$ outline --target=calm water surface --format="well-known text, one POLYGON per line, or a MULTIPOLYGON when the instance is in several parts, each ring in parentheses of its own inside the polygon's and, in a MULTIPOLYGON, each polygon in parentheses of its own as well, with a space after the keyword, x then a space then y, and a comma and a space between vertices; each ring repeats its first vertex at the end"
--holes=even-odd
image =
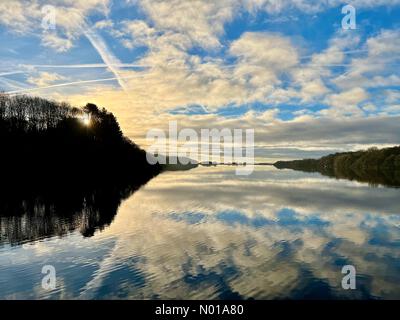
POLYGON ((0 299, 86 299, 90 298, 135 299, 209 299, 354 298, 358 299, 377 298, 400 298, 400 189, 381 187, 371 187, 366 184, 344 180, 336 180, 319 175, 259 166, 251 176, 237 177, 233 167, 198 168, 185 172, 168 172, 160 175, 122 202, 116 214, 103 221, 88 211, 68 217, 64 214, 48 216, 27 214, 0 216, 0 299), (347 264, 355 265, 357 272, 357 290, 344 291, 341 287, 341 267, 347 264), (46 291, 41 286, 42 276, 41 271, 44 265, 53 265, 57 272, 57 289, 46 291), (93 221, 98 223, 91 232, 86 232, 93 221))

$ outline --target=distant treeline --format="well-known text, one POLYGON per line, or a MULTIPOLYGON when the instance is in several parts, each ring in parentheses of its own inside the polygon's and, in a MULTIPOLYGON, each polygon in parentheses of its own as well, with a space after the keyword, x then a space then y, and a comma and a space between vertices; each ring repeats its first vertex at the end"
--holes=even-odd
POLYGON ((374 185, 400 186, 400 146, 396 147, 380 149, 374 147, 366 150, 351 152, 338 153, 326 156, 319 159, 309 159, 289 161, 278 161, 273 165, 280 169, 286 168, 310 172, 319 172, 322 174, 333 177, 360 181, 361 182, 367 182, 374 185))
POLYGON ((82 108, 73 107, 66 103, 60 103, 36 97, 25 96, 9 96, 5 94, 0 94, 0 148, 1 156, 0 161, 2 176, 9 182, 31 184, 37 188, 40 184, 59 183, 94 184, 105 183, 112 183, 123 180, 140 184, 160 172, 161 167, 148 164, 145 151, 140 149, 137 145, 124 136, 114 115, 104 109, 99 109, 95 104, 88 104, 82 108))

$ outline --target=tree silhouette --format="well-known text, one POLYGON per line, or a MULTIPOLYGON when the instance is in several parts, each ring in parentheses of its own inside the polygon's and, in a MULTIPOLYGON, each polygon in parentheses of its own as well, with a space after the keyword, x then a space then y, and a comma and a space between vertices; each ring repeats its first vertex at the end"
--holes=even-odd
POLYGON ((148 164, 145 151, 140 149, 135 143, 124 137, 116 117, 105 109, 100 109, 94 104, 89 103, 82 109, 73 107, 66 103, 61 103, 40 98, 27 96, 9 96, 5 94, 0 94, 0 148, 1 152, 0 163, 3 169, 3 181, 46 181, 50 183, 95 183, 99 181, 108 181, 112 184, 124 180, 140 183, 157 174, 161 171, 161 166, 148 164), (82 120, 85 115, 90 115, 90 126, 85 125, 82 120))
POLYGON ((66 103, 60 103, 36 97, 24 96, 10 96, 0 93, 0 166, 1 170, 0 191, 0 242, 15 244, 54 235, 63 235, 78 228, 84 236, 89 236, 111 222, 122 200, 161 171, 161 166, 148 164, 145 151, 123 135, 116 117, 105 109, 100 109, 94 104, 88 104, 82 108, 73 107, 66 103), (90 115, 90 125, 85 125, 82 118, 90 115))

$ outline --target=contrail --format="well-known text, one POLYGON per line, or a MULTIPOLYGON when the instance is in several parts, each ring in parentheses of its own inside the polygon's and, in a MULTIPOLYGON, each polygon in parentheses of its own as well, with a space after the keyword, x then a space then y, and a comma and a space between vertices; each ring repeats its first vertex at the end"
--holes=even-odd
POLYGON ((25 93, 35 91, 52 88, 68 86, 82 84, 101 82, 113 81, 115 80, 119 81, 123 79, 139 78, 140 77, 145 76, 143 75, 135 75, 133 76, 123 76, 108 78, 90 80, 86 80, 71 82, 52 85, 40 87, 31 88, 6 92, 6 94, 11 94, 9 95, 25 93))
POLYGON ((26 84, 21 82, 5 78, 1 78, 0 76, 0 82, 9 87, 16 88, 20 90, 26 90, 27 86, 26 84))
MULTIPOLYGON (((361 53, 366 53, 370 51, 366 49, 357 49, 359 50, 355 50, 341 51, 342 50, 329 51, 329 53, 339 53, 347 55, 361 53)), ((311 58, 315 55, 317 55, 325 53, 329 50, 326 50, 321 52, 316 52, 315 54, 299 57, 300 60, 305 59, 311 58)))
MULTIPOLYGON (((141 77, 144 75, 126 76, 124 77, 119 74, 119 68, 150 68, 150 66, 128 63, 121 63, 109 50, 103 39, 94 30, 88 27, 83 32, 93 46, 99 54, 104 62, 105 63, 83 64, 59 65, 33 65, 21 64, 20 67, 47 68, 108 68, 116 77, 91 80, 85 80, 58 84, 41 87, 30 88, 22 87, 21 83, 7 79, 0 80, 0 82, 21 90, 15 90, 7 92, 9 94, 17 94, 34 91, 52 88, 83 84, 91 83, 112 81, 116 80, 123 90, 127 92, 126 83, 122 80, 133 78, 141 77)), ((347 67, 352 64, 306 64, 302 66, 315 67, 347 67)), ((338 53, 349 54, 365 52, 369 50, 350 50, 348 51, 337 51, 338 53)), ((8 72, 0 73, 0 76, 24 73, 23 71, 8 72)), ((173 67, 169 69, 185 69, 189 71, 196 71, 198 68, 173 67)), ((222 69, 228 69, 235 68, 237 65, 226 65, 222 66, 218 66, 222 69)), ((300 57, 299 59, 305 59, 313 56, 314 55, 300 57)), ((261 68, 263 66, 257 66, 261 68)))
POLYGON ((0 73, 0 77, 3 76, 18 74, 25 73, 22 71, 10 71, 12 72, 8 72, 0 73))
MULTIPOLYGON (((35 68, 41 68, 45 69, 50 68, 58 68, 63 69, 63 68, 67 69, 74 68, 108 68, 111 66, 117 68, 148 68, 149 66, 134 64, 125 63, 115 64, 108 65, 104 63, 95 63, 93 64, 81 64, 59 65, 33 65, 21 64, 20 67, 35 68)), ((24 73, 21 71, 17 72, 14 73, 24 73)))
POLYGON ((97 51, 101 57, 104 62, 112 73, 114 74, 116 79, 121 87, 126 91, 127 91, 126 85, 119 73, 118 67, 114 66, 122 63, 111 53, 102 37, 96 33, 93 29, 87 26, 84 26, 85 30, 83 31, 85 35, 93 46, 97 51))

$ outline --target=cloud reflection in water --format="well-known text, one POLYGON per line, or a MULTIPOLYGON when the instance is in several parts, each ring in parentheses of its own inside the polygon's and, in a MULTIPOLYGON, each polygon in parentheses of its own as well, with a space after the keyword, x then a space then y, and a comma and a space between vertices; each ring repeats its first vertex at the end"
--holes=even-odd
POLYGON ((162 298, 219 299, 254 298, 258 299, 301 298, 400 298, 400 277, 398 272, 400 263, 400 216, 399 189, 373 188, 361 183, 326 178, 319 175, 260 167, 249 177, 236 177, 232 167, 199 168, 186 172, 168 172, 157 177, 123 203, 110 226, 88 238, 74 232, 62 238, 50 238, 15 247, 3 246, 0 251, 0 298, 162 298), (54 292, 44 292, 40 286, 40 269, 43 264, 55 264, 60 284, 54 292), (341 267, 346 264, 353 264, 357 270, 357 290, 347 292, 341 288, 341 267))

